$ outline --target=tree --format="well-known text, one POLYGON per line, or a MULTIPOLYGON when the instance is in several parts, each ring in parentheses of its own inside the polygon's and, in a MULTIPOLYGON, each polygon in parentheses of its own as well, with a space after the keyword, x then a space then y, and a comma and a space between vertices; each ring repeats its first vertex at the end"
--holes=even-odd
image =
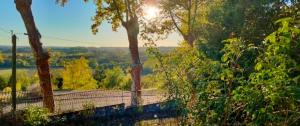
POLYGON ((4 57, 2 53, 0 51, 0 63, 2 63, 4 59, 4 57))
MULTIPOLYGON (((187 80, 179 84, 185 87, 191 87, 191 91, 190 106, 193 106, 196 100, 197 100, 196 95, 196 84, 194 84, 194 78, 188 72, 194 70, 194 66, 193 62, 184 61, 186 56, 182 56, 182 54, 189 55, 195 53, 193 48, 196 40, 200 39, 199 34, 201 33, 202 27, 200 26, 209 24, 205 16, 207 12, 207 6, 209 2, 204 0, 162 0, 160 3, 162 9, 162 13, 161 17, 155 20, 149 25, 145 31, 144 38, 149 39, 147 33, 153 33, 162 36, 169 34, 170 31, 176 30, 188 44, 181 47, 186 49, 176 50, 179 53, 174 54, 179 56, 172 57, 180 57, 180 62, 179 60, 177 65, 182 64, 180 65, 185 67, 174 67, 176 72, 182 70, 181 75, 182 80, 187 80), (186 51, 180 55, 179 51, 186 51), (159 27, 156 26, 159 25, 159 27)), ((187 60, 190 60, 192 56, 188 57, 187 60)), ((176 64, 171 62, 167 65, 176 64)), ((150 41, 154 38, 149 38, 150 41)), ((196 57, 199 55, 193 55, 196 57)), ((177 81, 178 82, 181 80, 177 81)))
POLYGON ((95 69, 94 73, 93 77, 94 75, 94 78, 97 82, 98 87, 102 86, 100 85, 103 80, 105 77, 105 70, 103 66, 99 65, 97 65, 95 69))
POLYGON ((168 0, 164 0, 163 2, 163 6, 166 12, 168 13, 171 20, 176 29, 181 35, 184 39, 185 41, 189 43, 189 45, 193 47, 193 44, 196 39, 196 34, 195 36, 196 30, 195 32, 196 29, 197 17, 201 17, 198 10, 202 4, 200 3, 204 1, 198 0, 171 0, 173 1, 168 0))
POLYGON ((109 69, 105 70, 104 75, 105 73, 105 77, 100 84, 101 84, 100 87, 101 87, 109 89, 116 89, 114 88, 121 89, 125 89, 129 86, 127 86, 128 82, 130 82, 130 80, 129 80, 121 67, 117 66, 117 67, 112 68, 114 69, 109 69))
POLYGON ((88 64, 88 60, 87 60, 83 57, 79 58, 81 59, 75 60, 65 64, 65 67, 62 73, 63 81, 63 88, 66 89, 81 90, 92 89, 96 89, 97 87, 96 80, 94 80, 93 76, 92 71, 88 64))
MULTIPOLYGON (((132 65, 131 74, 133 82, 132 89, 132 105, 138 105, 139 103, 139 99, 141 99, 141 76, 142 66, 139 55, 138 41, 138 37, 140 30, 139 19, 138 15, 141 9, 141 5, 143 4, 144 0, 96 0, 95 3, 97 7, 96 15, 95 15, 93 19, 94 23, 92 26, 92 31, 95 35, 98 31, 98 27, 104 22, 102 21, 107 21, 112 24, 112 28, 115 32, 121 26, 122 26, 126 29, 129 43, 129 48, 131 56, 132 61, 132 65)), ((66 0, 58 0, 56 1, 62 5, 63 5, 68 1, 66 0)), ((85 0, 83 1, 87 1, 89 0, 85 0)))
POLYGON ((43 95, 43 105, 47 108, 48 108, 50 112, 54 112, 55 106, 54 102, 50 76, 49 68, 49 64, 48 60, 50 57, 48 53, 48 52, 43 49, 42 44, 40 40, 41 39, 41 35, 36 27, 33 15, 31 9, 32 0, 15 0, 16 8, 19 12, 22 18, 26 28, 29 40, 30 45, 32 49, 36 60, 36 64, 40 81, 41 91, 43 95))
MULTIPOLYGON (((146 28, 143 32, 144 37, 148 39, 153 39, 148 37, 150 32, 151 33, 152 33, 164 36, 168 34, 174 30, 178 32, 189 45, 193 47, 194 43, 197 38, 197 34, 201 29, 199 24, 200 20, 202 23, 207 21, 202 19, 203 16, 205 12, 205 5, 206 5, 204 0, 161 0, 160 2, 161 10, 159 18, 156 18, 156 20, 152 20, 149 22, 145 23, 146 28), (202 10, 198 9, 201 8, 202 10)), ((163 39, 166 37, 162 37, 163 39)))

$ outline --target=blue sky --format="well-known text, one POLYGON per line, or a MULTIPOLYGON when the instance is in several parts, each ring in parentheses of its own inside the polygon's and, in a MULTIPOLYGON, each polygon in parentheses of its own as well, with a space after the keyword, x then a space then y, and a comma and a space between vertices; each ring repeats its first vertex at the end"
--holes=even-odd
MULTIPOLYGON (((100 31, 97 35, 93 35, 90 29, 92 23, 91 19, 95 12, 95 7, 92 2, 88 3, 84 3, 83 0, 70 0, 68 4, 64 7, 55 4, 55 0, 33 0, 32 9, 35 18, 36 24, 39 30, 43 37, 42 39, 43 45, 48 46, 77 46, 100 47, 128 47, 128 42, 126 32, 124 28, 120 28, 117 32, 113 32, 109 24, 105 23, 101 26, 100 31), (63 40, 52 39, 53 37, 74 40, 79 42, 61 41, 63 40)), ((26 31, 22 20, 20 15, 15 8, 14 0, 1 0, 0 7, 0 27, 6 30, 14 30, 15 32, 22 33, 26 31)), ((158 46, 176 46, 181 39, 175 32, 174 34, 170 35, 168 39, 157 42, 158 46)), ((0 45, 10 45, 10 34, 0 31, 0 45)), ((18 45, 23 46, 29 46, 27 37, 22 35, 18 35, 18 45)), ((142 46, 144 42, 140 41, 139 45, 142 46)))

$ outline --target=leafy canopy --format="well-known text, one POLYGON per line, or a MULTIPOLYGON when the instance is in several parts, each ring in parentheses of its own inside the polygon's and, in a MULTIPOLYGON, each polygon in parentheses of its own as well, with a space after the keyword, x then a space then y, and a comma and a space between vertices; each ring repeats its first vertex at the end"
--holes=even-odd
POLYGON ((77 60, 71 61, 65 64, 64 70, 62 71, 63 83, 64 83, 63 86, 64 89, 72 89, 81 90, 96 89, 97 87, 96 80, 94 80, 92 70, 89 66, 88 64, 88 60, 87 60, 83 57, 81 57, 81 58, 77 60))

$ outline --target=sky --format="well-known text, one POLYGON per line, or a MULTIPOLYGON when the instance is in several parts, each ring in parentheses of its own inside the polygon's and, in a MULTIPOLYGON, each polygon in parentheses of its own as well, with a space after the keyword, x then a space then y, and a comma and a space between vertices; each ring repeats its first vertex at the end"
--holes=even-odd
MULTIPOLYGON (((93 2, 85 3, 81 0, 70 0, 63 8, 55 3, 55 0, 32 0, 32 9, 36 24, 42 36, 42 42, 44 46, 56 46, 73 47, 77 46, 92 47, 128 47, 128 41, 125 29, 121 27, 117 32, 111 31, 111 25, 107 23, 103 23, 99 31, 96 35, 93 35, 91 31, 92 18, 96 12, 96 8, 93 2), (54 38, 59 38, 71 40, 76 40, 74 41, 67 41, 54 38)), ((11 45, 11 38, 9 33, 3 32, 3 30, 9 31, 10 30, 14 30, 15 33, 22 33, 26 32, 26 30, 21 17, 15 7, 14 0, 1 0, 0 7, 0 45, 11 45)), ((156 42, 157 46, 177 46, 181 39, 177 33, 172 33, 167 39, 156 42)), ((27 37, 21 34, 17 34, 18 38, 17 45, 20 46, 29 46, 27 37)), ((140 39, 139 46, 143 46, 145 42, 140 39)))

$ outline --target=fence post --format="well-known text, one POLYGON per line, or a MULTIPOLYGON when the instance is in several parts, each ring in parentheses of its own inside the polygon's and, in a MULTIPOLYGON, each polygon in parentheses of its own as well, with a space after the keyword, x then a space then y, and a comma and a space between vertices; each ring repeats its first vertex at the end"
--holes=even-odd
POLYGON ((17 38, 15 34, 14 35, 12 30, 12 79, 11 77, 12 81, 11 79, 12 95, 12 108, 14 119, 16 115, 16 40, 17 38))

